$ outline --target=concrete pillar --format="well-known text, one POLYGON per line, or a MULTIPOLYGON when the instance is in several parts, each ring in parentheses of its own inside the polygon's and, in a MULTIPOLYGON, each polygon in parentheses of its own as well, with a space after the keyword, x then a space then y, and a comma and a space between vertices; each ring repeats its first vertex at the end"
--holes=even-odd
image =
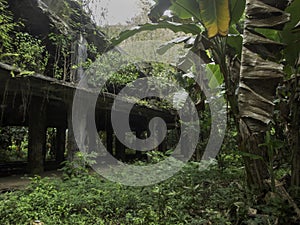
POLYGON ((87 140, 86 140, 88 144, 88 153, 95 152, 97 151, 97 143, 98 133, 96 132, 92 132, 95 130, 93 129, 96 125, 95 118, 95 113, 93 109, 90 109, 88 113, 87 120, 87 126, 86 124, 87 130, 86 128, 87 136, 87 140))
POLYGON ((166 136, 164 140, 162 142, 158 147, 158 151, 162 152, 166 152, 167 148, 167 133, 166 136))
POLYGON ((113 154, 113 130, 110 117, 110 113, 107 113, 106 118, 106 144, 107 150, 112 156, 113 154))
MULTIPOLYGON (((125 161, 126 157, 125 152, 125 146, 120 142, 116 136, 115 137, 115 146, 116 158, 122 161, 125 161)), ((125 137, 125 133, 123 134, 124 136, 122 137, 125 137)))
MULTIPOLYGON (((143 133, 145 133, 141 130, 136 130, 136 137, 140 139, 143 139, 143 133)), ((142 157, 142 151, 136 151, 136 157, 139 159, 143 158, 142 157)), ((141 147, 143 146, 139 146, 139 149, 143 148, 141 147)))
POLYGON ((75 158, 76 153, 80 150, 79 149, 76 142, 73 130, 72 121, 72 104, 69 104, 68 108, 67 119, 68 132, 67 139, 67 157, 68 161, 72 162, 75 158))
POLYGON ((59 165, 65 160, 64 155, 65 151, 66 139, 66 128, 64 127, 58 127, 56 130, 56 149, 55 147, 56 152, 55 157, 56 157, 56 161, 57 165, 59 165))
POLYGON ((28 131, 29 135, 28 146, 28 172, 32 174, 41 174, 44 170, 44 157, 46 138, 46 118, 47 120, 46 113, 46 102, 41 98, 36 97, 32 97, 29 108, 29 127, 28 131))

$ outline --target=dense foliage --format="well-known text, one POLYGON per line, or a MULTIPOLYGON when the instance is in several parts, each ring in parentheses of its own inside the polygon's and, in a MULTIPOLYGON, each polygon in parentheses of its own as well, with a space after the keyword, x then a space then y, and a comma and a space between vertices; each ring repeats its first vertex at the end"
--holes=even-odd
MULTIPOLYGON (((297 28, 300 18, 298 11, 300 2, 295 0, 288 6, 289 1, 278 1, 277 9, 264 4, 266 10, 274 13, 258 14, 257 18, 264 21, 267 16, 282 15, 288 17, 285 23, 265 28, 263 23, 253 27, 249 21, 254 18, 248 10, 243 16, 246 3, 258 2, 262 4, 267 1, 224 0, 220 1, 194 0, 157 0, 149 15, 152 22, 121 33, 119 38, 112 39, 117 44, 140 32, 166 28, 178 33, 187 35, 168 42, 158 49, 158 53, 163 54, 177 44, 184 45, 187 49, 178 64, 186 68, 187 74, 175 67, 156 63, 146 65, 121 62, 122 66, 112 70, 111 65, 120 58, 113 52, 104 61, 87 58, 85 62, 72 64, 70 60, 72 35, 49 34, 49 38, 55 48, 55 55, 51 67, 56 78, 71 82, 71 71, 80 68, 96 69, 89 81, 91 86, 106 79, 106 84, 103 90, 116 94, 127 84, 141 77, 150 76, 157 77, 166 83, 175 80, 188 91, 195 102, 200 117, 201 135, 197 150, 192 160, 199 161, 210 133, 210 114, 203 91, 194 80, 198 67, 197 60, 193 61, 193 54, 197 54, 202 60, 205 68, 212 72, 201 78, 208 80, 208 87, 217 89, 219 94, 224 94, 227 100, 228 126, 222 149, 215 163, 209 170, 198 171, 199 162, 190 162, 183 171, 161 184, 140 188, 127 187, 110 182, 94 174, 89 174, 85 167, 67 161, 62 178, 52 179, 35 177, 25 190, 4 193, 0 195, 0 224, 31 224, 35 219, 47 224, 226 224, 299 224, 300 212, 298 207, 300 200, 300 175, 299 86, 299 46, 300 36, 297 28), (263 67, 255 66, 251 69, 243 69, 248 63, 241 58, 250 49, 255 53, 243 59, 253 57, 251 63, 262 62, 263 67), (239 105, 238 100, 247 95, 241 93, 242 87, 253 96, 239 105), (280 74, 275 80, 272 91, 269 85, 276 66, 280 74), (241 131, 254 129, 255 131, 243 136, 241 131), (259 100, 269 105, 261 108, 259 100), (165 10, 170 10, 171 16, 164 15, 165 10), (243 116, 251 126, 240 120, 243 116), (252 193, 258 187, 259 191, 252 193)), ((11 64, 25 70, 43 73, 48 65, 49 54, 43 42, 22 30, 22 23, 14 21, 12 15, 7 9, 7 1, 0 0, 0 61, 11 64)), ((27 150, 27 129, 0 128, 0 161, 25 159, 27 150)), ((169 104, 156 99, 149 101, 140 100, 140 104, 156 106, 169 109, 169 104)), ((148 153, 148 161, 156 161, 166 156, 161 152, 148 153)), ((88 45, 89 52, 93 52, 94 56, 99 54, 95 46, 88 45)), ((69 13, 66 5, 61 4, 62 16, 69 13)), ((170 142, 177 143, 175 136, 170 142)), ((81 24, 72 24, 79 28, 81 24)), ((146 162, 138 162, 140 166, 146 162)), ((32 74, 28 71, 23 74, 32 74)))
POLYGON ((199 171, 198 163, 190 163, 182 171, 172 178, 160 184, 141 188, 128 187, 107 181, 97 175, 89 174, 80 170, 80 175, 73 175, 77 173, 73 169, 71 174, 66 172, 71 170, 66 168, 64 178, 42 178, 38 177, 32 178, 31 183, 25 190, 5 193, 0 196, 0 224, 30 224, 35 220, 39 220, 45 224, 145 224, 204 224, 258 224, 296 224, 293 220, 293 213, 287 205, 274 194, 262 202, 258 202, 247 190, 243 181, 243 169, 235 165, 222 170, 215 165, 206 171, 199 171))
POLYGON ((0 4, 0 58, 1 62, 7 63, 19 68, 23 70, 31 71, 35 71, 41 73, 45 71, 48 60, 48 54, 45 47, 42 43, 42 41, 25 32, 21 32, 23 25, 21 22, 15 22, 12 14, 8 9, 7 0, 1 0, 0 4))

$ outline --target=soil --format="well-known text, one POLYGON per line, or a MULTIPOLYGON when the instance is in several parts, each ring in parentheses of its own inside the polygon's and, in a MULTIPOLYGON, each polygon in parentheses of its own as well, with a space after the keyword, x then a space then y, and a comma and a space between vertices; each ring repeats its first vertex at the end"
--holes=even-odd
MULTIPOLYGON (((15 175, 4 177, 0 177, 0 193, 17 190, 24 189, 30 182, 30 177, 32 177, 33 176, 23 175, 15 175)), ((53 177, 53 178, 62 176, 60 175, 63 173, 58 171, 53 170, 55 171, 48 171, 41 174, 41 177, 53 177)))

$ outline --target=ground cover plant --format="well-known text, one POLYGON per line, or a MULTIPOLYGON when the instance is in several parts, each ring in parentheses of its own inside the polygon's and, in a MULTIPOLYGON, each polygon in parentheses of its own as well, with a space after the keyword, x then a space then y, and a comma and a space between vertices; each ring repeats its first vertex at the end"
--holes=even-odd
POLYGON ((41 178, 37 176, 32 179, 30 185, 23 190, 0 194, 0 224, 32 224, 33 221, 38 220, 45 224, 150 224, 282 224, 293 224, 293 210, 279 198, 273 195, 261 202, 257 202, 251 193, 247 191, 244 181, 244 171, 238 164, 230 166, 225 169, 219 167, 216 163, 207 170, 199 171, 199 163, 191 162, 179 173, 165 182, 147 187, 129 187, 108 181, 96 174, 87 172, 84 168, 73 169, 70 173, 70 167, 66 166, 62 178, 41 178))

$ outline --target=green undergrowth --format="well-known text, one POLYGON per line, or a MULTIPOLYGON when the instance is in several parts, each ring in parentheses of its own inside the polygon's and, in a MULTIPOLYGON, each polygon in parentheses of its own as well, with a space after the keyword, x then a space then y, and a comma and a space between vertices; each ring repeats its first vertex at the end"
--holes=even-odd
POLYGON ((57 179, 43 178, 38 177, 32 178, 31 183, 25 190, 4 193, 0 195, 0 224, 4 225, 19 224, 33 224, 33 220, 39 220, 44 224, 112 224, 196 224, 271 224, 283 214, 279 207, 285 207, 279 202, 273 202, 260 208, 253 206, 255 201, 251 194, 246 191, 243 183, 244 177, 242 168, 233 167, 221 170, 216 164, 207 170, 199 171, 198 163, 189 163, 184 169, 173 177, 162 183, 146 187, 130 187, 108 181, 95 174, 90 174, 83 170, 79 173, 57 179))

